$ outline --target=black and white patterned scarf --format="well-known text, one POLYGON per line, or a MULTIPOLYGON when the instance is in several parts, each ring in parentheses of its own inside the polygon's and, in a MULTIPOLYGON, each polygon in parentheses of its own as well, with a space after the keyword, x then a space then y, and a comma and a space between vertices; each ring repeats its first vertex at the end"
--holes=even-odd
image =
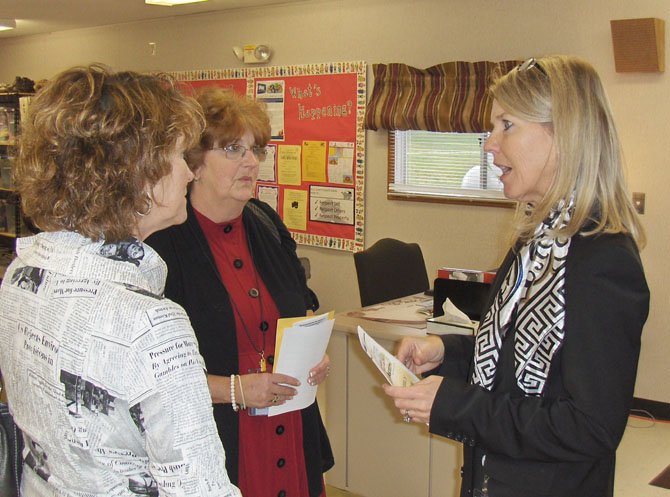
POLYGON ((550 237, 547 232, 565 225, 569 221, 573 208, 572 201, 565 209, 562 202, 537 228, 532 239, 523 245, 517 253, 508 273, 490 308, 483 319, 475 340, 474 370, 472 382, 485 388, 492 389, 503 340, 508 332, 514 315, 516 314, 514 342, 515 375, 518 386, 528 395, 541 395, 548 376, 552 358, 559 349, 564 338, 565 302, 565 266, 571 239, 550 237))

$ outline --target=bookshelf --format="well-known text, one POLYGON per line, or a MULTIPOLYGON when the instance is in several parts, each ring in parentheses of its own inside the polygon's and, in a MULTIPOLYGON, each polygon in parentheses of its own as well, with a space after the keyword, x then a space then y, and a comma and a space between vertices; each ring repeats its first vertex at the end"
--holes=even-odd
POLYGON ((21 115, 24 114, 32 94, 15 92, 0 93, 0 280, 4 275, 4 269, 13 256, 16 241, 26 230, 25 225, 21 211, 19 195, 15 189, 12 174, 12 166, 16 152, 17 141, 20 130, 21 115))

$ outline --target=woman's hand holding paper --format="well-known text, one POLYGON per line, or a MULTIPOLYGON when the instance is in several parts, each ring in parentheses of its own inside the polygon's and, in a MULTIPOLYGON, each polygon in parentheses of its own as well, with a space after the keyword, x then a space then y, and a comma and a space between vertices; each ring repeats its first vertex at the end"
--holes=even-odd
POLYGON ((400 342, 396 355, 399 360, 409 369, 416 374, 419 374, 433 369, 440 365, 444 357, 444 346, 442 340, 438 337, 432 335, 427 337, 404 337, 400 342))
POLYGON ((329 357, 326 353, 320 362, 313 368, 309 372, 308 383, 313 386, 319 385, 321 383, 327 378, 330 372, 330 361, 329 357))
POLYGON ((441 376, 432 375, 409 387, 394 387, 386 384, 382 385, 384 392, 388 395, 393 398, 395 406, 399 409, 405 421, 408 422, 412 421, 429 424, 430 419, 430 415, 433 403, 440 385, 443 380, 441 376))

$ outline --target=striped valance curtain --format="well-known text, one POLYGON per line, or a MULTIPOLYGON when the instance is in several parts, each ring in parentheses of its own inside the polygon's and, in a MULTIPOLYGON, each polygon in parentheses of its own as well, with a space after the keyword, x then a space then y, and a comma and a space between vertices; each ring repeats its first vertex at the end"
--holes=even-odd
POLYGON ((482 132, 490 130, 490 111, 492 102, 487 91, 493 76, 506 73, 517 65, 518 61, 491 62, 487 61, 473 62, 453 61, 423 69, 419 69, 397 63, 373 65, 374 87, 367 106, 366 117, 366 128, 373 130, 381 129, 394 130, 420 130, 446 132, 482 132))

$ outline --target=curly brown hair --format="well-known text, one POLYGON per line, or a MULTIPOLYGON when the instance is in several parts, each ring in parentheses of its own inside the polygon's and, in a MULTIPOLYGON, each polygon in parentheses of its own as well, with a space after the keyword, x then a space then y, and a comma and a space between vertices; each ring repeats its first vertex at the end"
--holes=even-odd
POLYGON ((203 163, 205 153, 217 146, 226 146, 239 138, 247 131, 251 131, 257 146, 266 146, 271 137, 271 130, 270 121, 263 105, 247 97, 237 94, 231 90, 218 87, 206 87, 199 91, 196 97, 204 112, 206 122, 206 126, 198 144, 188 150, 186 154, 186 160, 191 170, 195 172, 203 163))
POLYGON ((94 240, 116 241, 129 238, 136 232, 138 212, 146 210, 146 192, 171 171, 170 156, 174 151, 180 138, 187 149, 197 143, 204 126, 204 119, 196 101, 182 93, 173 79, 165 74, 148 75, 129 71, 114 73, 104 65, 93 64, 86 67, 75 67, 61 73, 40 90, 32 100, 24 120, 14 174, 24 213, 42 230, 51 231, 66 230, 75 231, 94 240))

